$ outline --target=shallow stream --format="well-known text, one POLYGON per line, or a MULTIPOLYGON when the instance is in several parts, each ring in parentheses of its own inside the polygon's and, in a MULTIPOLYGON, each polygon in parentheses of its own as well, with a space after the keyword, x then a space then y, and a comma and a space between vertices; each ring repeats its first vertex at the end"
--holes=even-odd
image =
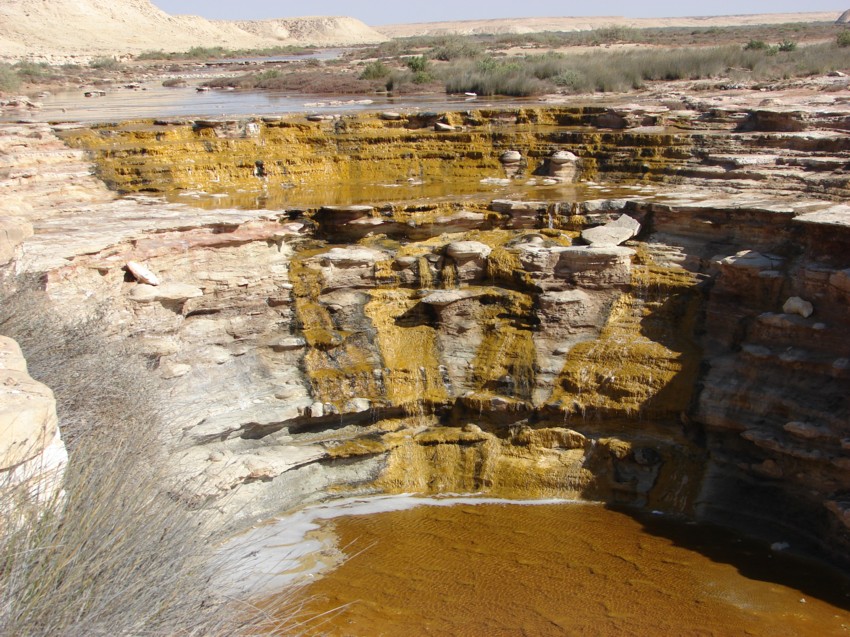
POLYGON ((40 110, 0 112, 0 123, 22 120, 40 122, 78 122, 91 123, 116 122, 139 119, 204 118, 235 118, 255 116, 287 115, 299 113, 331 115, 371 110, 449 110, 461 108, 480 108, 525 103, 521 100, 496 98, 478 99, 461 96, 434 95, 374 96, 307 95, 278 91, 230 90, 211 90, 200 92, 195 87, 205 79, 194 79, 187 87, 163 87, 159 81, 125 86, 116 85, 104 88, 105 94, 86 97, 90 89, 81 88, 56 92, 37 100, 43 105, 40 110))
POLYGON ((634 515, 596 504, 561 502, 531 503, 465 499, 421 499, 403 497, 320 507, 311 513, 314 526, 305 525, 303 512, 290 529, 285 521, 266 529, 265 549, 254 557, 273 561, 281 549, 326 556, 326 566, 334 561, 327 543, 333 540, 347 558, 322 576, 310 559, 303 617, 321 617, 310 622, 310 635, 352 636, 669 635, 825 636, 850 634, 850 585, 820 564, 797 560, 780 549, 748 541, 714 527, 690 524, 651 513, 634 515), (288 545, 285 537, 312 527, 302 544, 288 545))

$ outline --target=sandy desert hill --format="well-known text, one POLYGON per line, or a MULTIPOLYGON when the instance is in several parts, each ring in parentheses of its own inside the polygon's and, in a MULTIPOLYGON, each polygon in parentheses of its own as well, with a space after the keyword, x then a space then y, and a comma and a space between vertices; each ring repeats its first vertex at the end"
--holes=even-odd
POLYGON ((225 22, 216 21, 214 24, 225 26, 233 26, 263 39, 284 40, 297 44, 320 46, 370 44, 389 39, 358 20, 350 17, 332 17, 320 16, 316 17, 284 18, 264 20, 225 22))
POLYGON ((375 28, 389 38, 429 35, 442 35, 453 34, 466 35, 492 33, 528 33, 546 31, 573 31, 594 29, 615 26, 623 26, 639 28, 688 27, 699 28, 765 24, 776 24, 800 22, 833 22, 840 16, 840 11, 828 12, 788 13, 718 16, 666 18, 631 18, 619 16, 579 17, 542 17, 515 19, 492 19, 388 25, 375 28))
POLYGON ((37 57, 139 53, 152 50, 181 51, 196 46, 223 46, 229 48, 259 48, 278 45, 348 45, 382 41, 386 38, 360 21, 345 17, 304 18, 246 22, 211 21, 197 16, 171 16, 156 7, 147 0, 5 0, 0 3, 0 57, 37 57))

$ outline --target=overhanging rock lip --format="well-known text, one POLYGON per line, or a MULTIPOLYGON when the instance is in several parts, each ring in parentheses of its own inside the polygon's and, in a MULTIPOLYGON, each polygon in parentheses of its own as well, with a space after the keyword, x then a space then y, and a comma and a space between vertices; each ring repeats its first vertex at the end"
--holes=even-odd
POLYGON ((850 205, 844 204, 838 204, 824 209, 799 215, 794 218, 794 222, 845 228, 850 228, 850 205))

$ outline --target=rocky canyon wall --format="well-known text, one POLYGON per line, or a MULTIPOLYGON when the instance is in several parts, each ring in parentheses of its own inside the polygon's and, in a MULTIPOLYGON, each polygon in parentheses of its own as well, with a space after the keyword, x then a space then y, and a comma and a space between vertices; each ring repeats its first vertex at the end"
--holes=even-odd
POLYGON ((170 389, 174 465, 198 478, 187 499, 221 499, 234 528, 300 503, 342 494, 389 492, 445 493, 484 492, 502 496, 588 498, 700 516, 845 557, 848 539, 848 321, 850 213, 836 199, 847 191, 845 114, 837 112, 557 107, 459 112, 180 122, 138 122, 59 132, 70 144, 92 151, 99 175, 126 198, 70 202, 61 214, 31 216, 34 234, 18 244, 14 268, 41 273, 50 296, 69 311, 104 310, 114 331, 137 342, 170 389))

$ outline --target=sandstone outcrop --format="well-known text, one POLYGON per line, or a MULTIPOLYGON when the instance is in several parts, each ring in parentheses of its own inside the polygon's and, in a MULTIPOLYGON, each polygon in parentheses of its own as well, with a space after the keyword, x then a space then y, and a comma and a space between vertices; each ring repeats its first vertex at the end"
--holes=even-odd
POLYGON ((578 177, 578 156, 568 151, 560 150, 553 153, 549 160, 549 176, 563 182, 572 182, 578 177))
POLYGON ((311 123, 303 117, 218 123, 108 125, 61 132, 71 143, 92 151, 99 175, 131 197, 33 215, 34 235, 23 240, 15 267, 41 273, 54 300, 78 312, 104 299, 115 331, 137 339, 171 387, 175 462, 199 476, 192 498, 237 493, 234 526, 288 506, 342 493, 401 492, 485 492, 515 497, 581 497, 674 511, 761 531, 776 540, 817 547, 845 560, 850 543, 848 345, 850 212, 839 202, 848 184, 837 161, 850 151, 842 134, 832 134, 839 112, 782 114, 806 127, 798 133, 738 129, 747 111, 713 112, 712 135, 698 116, 679 131, 596 128, 594 122, 609 108, 557 106, 448 114, 457 130, 436 133, 432 117, 385 119, 379 113, 311 123), (578 156, 578 184, 544 184, 547 161, 560 150, 578 156), (241 190, 268 209, 224 208, 210 195, 241 190), (158 287, 141 283, 124 270, 131 261, 145 264, 160 280, 158 287), (152 191, 173 198, 191 191, 208 210, 150 197, 152 191), (505 151, 524 178, 503 184, 505 151), (264 162, 266 178, 253 174, 258 159, 264 162), (241 133, 249 122, 259 127, 250 138, 241 133), (440 187, 459 183, 458 197, 440 187), (763 163, 740 158, 770 155, 763 163))
POLYGON ((23 497, 42 503, 49 503, 61 489, 62 478, 68 457, 59 431, 55 400, 51 390, 28 376, 26 362, 15 340, 0 336, 0 482, 4 495, 3 512, 8 515, 8 507, 14 507, 18 498, 23 497), (18 495, 16 489, 24 489, 27 495, 18 495))
POLYGON ((593 246, 599 247, 620 245, 637 235, 640 230, 640 223, 627 215, 623 215, 613 221, 609 222, 603 226, 596 226, 588 229, 582 232, 581 238, 593 246))

